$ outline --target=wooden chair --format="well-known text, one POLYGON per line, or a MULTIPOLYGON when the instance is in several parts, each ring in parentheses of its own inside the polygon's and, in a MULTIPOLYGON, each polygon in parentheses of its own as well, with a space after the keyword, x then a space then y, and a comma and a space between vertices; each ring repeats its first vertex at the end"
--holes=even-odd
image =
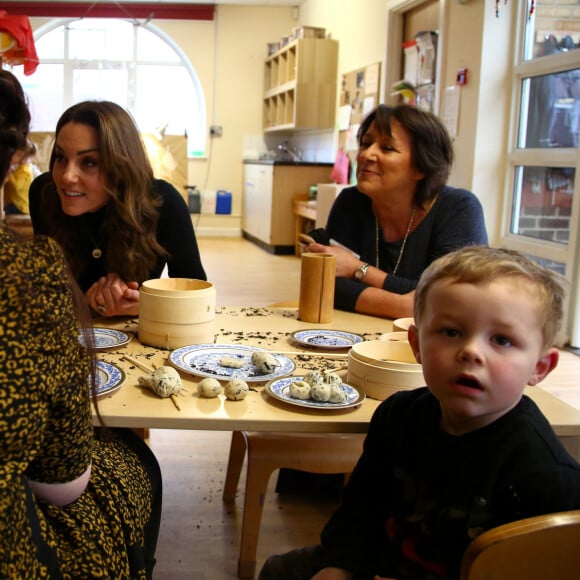
POLYGON ((237 574, 241 578, 254 578, 257 548, 264 501, 270 477, 273 471, 282 467, 322 474, 343 473, 350 474, 361 453, 364 434, 288 433, 260 432, 245 432, 235 431, 232 435, 230 452, 223 494, 224 501, 234 501, 244 460, 247 451, 247 472, 242 525, 242 532, 237 574))
POLYGON ((580 578, 580 510, 542 515, 512 522, 489 530, 483 533, 469 545, 464 555, 461 567, 460 580, 575 580, 580 578))

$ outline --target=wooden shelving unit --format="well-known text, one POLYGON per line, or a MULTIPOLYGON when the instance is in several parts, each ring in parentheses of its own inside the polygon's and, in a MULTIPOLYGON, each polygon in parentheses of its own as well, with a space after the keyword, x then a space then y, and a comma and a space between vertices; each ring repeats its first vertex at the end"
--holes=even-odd
POLYGON ((319 129, 334 128, 335 122, 337 88, 338 42, 332 39, 304 38, 291 42, 267 58, 264 67, 264 110, 263 126, 265 132, 281 131, 292 129, 319 129))

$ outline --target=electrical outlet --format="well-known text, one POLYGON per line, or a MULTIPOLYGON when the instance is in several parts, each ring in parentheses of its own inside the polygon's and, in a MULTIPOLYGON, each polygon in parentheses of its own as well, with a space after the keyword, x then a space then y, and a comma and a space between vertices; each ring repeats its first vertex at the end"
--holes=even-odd
POLYGON ((221 137, 223 132, 223 127, 219 125, 214 125, 210 126, 210 136, 215 137, 221 137))

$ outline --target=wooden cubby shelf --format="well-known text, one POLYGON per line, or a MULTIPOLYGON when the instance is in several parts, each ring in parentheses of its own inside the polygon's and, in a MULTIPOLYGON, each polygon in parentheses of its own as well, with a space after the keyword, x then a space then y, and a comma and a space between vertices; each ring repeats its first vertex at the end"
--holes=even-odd
POLYGON ((334 127, 335 121, 337 86, 338 42, 332 39, 304 38, 291 42, 267 58, 264 67, 264 91, 263 124, 265 132, 269 132, 296 129, 326 129, 334 127))

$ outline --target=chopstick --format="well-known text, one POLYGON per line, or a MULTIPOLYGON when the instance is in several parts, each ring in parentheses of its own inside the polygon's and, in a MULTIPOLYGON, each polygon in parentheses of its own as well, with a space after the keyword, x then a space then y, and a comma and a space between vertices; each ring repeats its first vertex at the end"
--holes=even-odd
POLYGON ((135 366, 146 372, 150 373, 154 372, 155 369, 146 365, 142 363, 136 359, 128 355, 123 355, 121 358, 129 362, 135 366))
POLYGON ((175 395, 173 394, 171 394, 170 397, 174 405, 179 412, 181 409, 178 403, 175 395))
POLYGON ((335 372, 341 371, 347 369, 348 367, 344 365, 340 365, 342 366, 327 369, 323 371, 322 372, 323 375, 329 374, 335 372))
POLYGON ((272 354, 276 354, 290 356, 309 356, 342 360, 348 358, 348 353, 319 353, 299 351, 272 351, 272 354))
MULTIPOLYGON (((155 368, 150 367, 142 363, 136 359, 128 355, 124 355, 120 358, 122 358, 144 371, 150 373, 154 372, 155 368)), ((181 409, 174 394, 171 394, 170 397, 176 409, 180 411, 181 409)))

